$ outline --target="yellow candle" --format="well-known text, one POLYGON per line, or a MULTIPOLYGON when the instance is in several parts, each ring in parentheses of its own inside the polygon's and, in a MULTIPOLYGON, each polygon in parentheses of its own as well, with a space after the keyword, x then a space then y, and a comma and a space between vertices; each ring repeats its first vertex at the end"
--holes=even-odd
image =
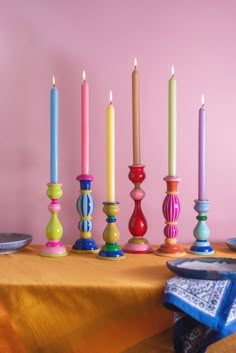
POLYGON ((134 69, 132 73, 132 109, 133 141, 133 164, 135 165, 139 165, 140 163, 140 110, 139 89, 139 73, 137 70, 137 61, 135 57, 134 64, 134 69))
POLYGON ((114 108, 112 104, 112 93, 110 90, 110 103, 106 111, 106 156, 107 162, 106 160, 107 166, 107 196, 106 200, 109 202, 115 202, 115 112, 114 108))
POLYGON ((171 176, 176 176, 176 114, 176 81, 174 77, 174 68, 172 64, 172 76, 169 81, 169 123, 168 144, 168 175, 171 176))

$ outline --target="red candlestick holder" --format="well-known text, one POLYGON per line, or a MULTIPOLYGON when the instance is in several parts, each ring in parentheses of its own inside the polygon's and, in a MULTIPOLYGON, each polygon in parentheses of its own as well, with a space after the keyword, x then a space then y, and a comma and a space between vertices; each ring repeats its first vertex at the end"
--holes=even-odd
POLYGON ((144 236, 148 228, 146 219, 142 211, 141 202, 145 195, 145 192, 141 189, 140 185, 146 177, 144 170, 144 165, 133 165, 129 166, 130 170, 129 174, 129 178, 134 184, 134 188, 130 194, 131 198, 134 200, 135 204, 134 210, 129 221, 129 230, 133 237, 128 240, 127 244, 123 248, 124 252, 128 253, 141 254, 153 252, 154 250, 147 240, 144 236))
POLYGON ((180 210, 180 202, 178 196, 178 190, 177 192, 178 183, 182 180, 176 176, 168 176, 163 179, 167 184, 167 190, 165 200, 164 198, 162 209, 165 220, 166 220, 164 230, 164 234, 166 238, 164 243, 157 249, 156 254, 161 256, 174 257, 180 257, 186 254, 184 250, 181 246, 177 244, 177 234, 178 236, 177 220, 179 216, 180 210))

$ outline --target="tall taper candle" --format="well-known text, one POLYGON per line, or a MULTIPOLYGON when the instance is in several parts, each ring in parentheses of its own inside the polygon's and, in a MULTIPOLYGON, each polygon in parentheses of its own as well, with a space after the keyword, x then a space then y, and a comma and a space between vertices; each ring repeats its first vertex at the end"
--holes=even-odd
POLYGON ((88 175, 89 173, 89 86, 87 82, 86 81, 86 75, 84 70, 83 72, 83 82, 81 86, 81 169, 82 175, 88 175))
POLYGON ((172 64, 172 76, 169 81, 169 123, 168 144, 168 175, 171 176, 176 176, 176 114, 177 116, 176 107, 176 80, 174 77, 174 68, 172 64))
POLYGON ((58 183, 58 90, 55 85, 55 79, 53 75, 53 86, 50 93, 50 182, 53 183, 58 183))
POLYGON ((141 163, 140 158, 140 109, 139 88, 139 73, 137 70, 137 61, 135 57, 134 62, 134 69, 132 73, 132 119, 133 141, 133 163, 134 165, 138 165, 141 163))
POLYGON ((199 110, 199 134, 198 139, 199 137, 198 154, 198 199, 201 200, 205 200, 206 198, 205 178, 206 170, 205 146, 205 140, 206 120, 206 112, 204 106, 204 97, 202 94, 202 105, 200 109, 199 110))
POLYGON ((112 93, 110 90, 110 103, 106 111, 106 152, 107 174, 107 197, 106 201, 109 202, 115 202, 115 112, 114 108, 112 104, 112 93))

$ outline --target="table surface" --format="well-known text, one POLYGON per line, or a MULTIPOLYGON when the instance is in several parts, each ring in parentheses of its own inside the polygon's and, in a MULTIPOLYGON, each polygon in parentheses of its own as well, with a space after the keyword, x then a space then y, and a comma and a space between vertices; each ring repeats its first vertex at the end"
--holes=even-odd
MULTIPOLYGON (((42 257, 38 255, 41 249, 39 245, 31 245, 19 252, 0 256, 0 266, 1 270, 0 283, 0 352, 16 352, 17 345, 17 353, 54 353, 96 353, 123 353, 149 338, 163 334, 173 325, 173 314, 164 308, 162 304, 164 287, 166 280, 175 275, 166 268, 166 261, 170 258, 157 256, 153 254, 127 254, 126 259, 119 261, 106 261, 97 259, 95 254, 90 255, 70 253, 68 257, 54 258, 42 257)), ((229 249, 224 245, 215 245, 216 256, 229 257, 236 257, 236 253, 229 249)))

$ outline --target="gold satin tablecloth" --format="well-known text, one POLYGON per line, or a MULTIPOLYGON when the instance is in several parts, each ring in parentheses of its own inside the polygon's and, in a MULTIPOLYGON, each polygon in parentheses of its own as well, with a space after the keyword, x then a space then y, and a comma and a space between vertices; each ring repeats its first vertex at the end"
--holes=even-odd
MULTIPOLYGON (((19 252, 0 256, 0 353, 135 353, 173 352, 171 337, 171 329, 173 322, 173 313, 164 308, 162 303, 165 281, 174 275, 166 267, 167 258, 149 254, 141 255, 127 254, 126 259, 119 261, 107 261, 96 259, 96 255, 90 255, 70 253, 68 257, 54 258, 41 257, 38 254, 42 246, 30 246, 19 252)), ((218 245, 214 247, 217 251, 215 256, 222 256, 235 257, 235 253, 223 246, 218 245)), ((222 346, 220 351, 209 349, 209 352, 224 352, 222 346)), ((219 347, 221 341, 214 346, 219 347)))

